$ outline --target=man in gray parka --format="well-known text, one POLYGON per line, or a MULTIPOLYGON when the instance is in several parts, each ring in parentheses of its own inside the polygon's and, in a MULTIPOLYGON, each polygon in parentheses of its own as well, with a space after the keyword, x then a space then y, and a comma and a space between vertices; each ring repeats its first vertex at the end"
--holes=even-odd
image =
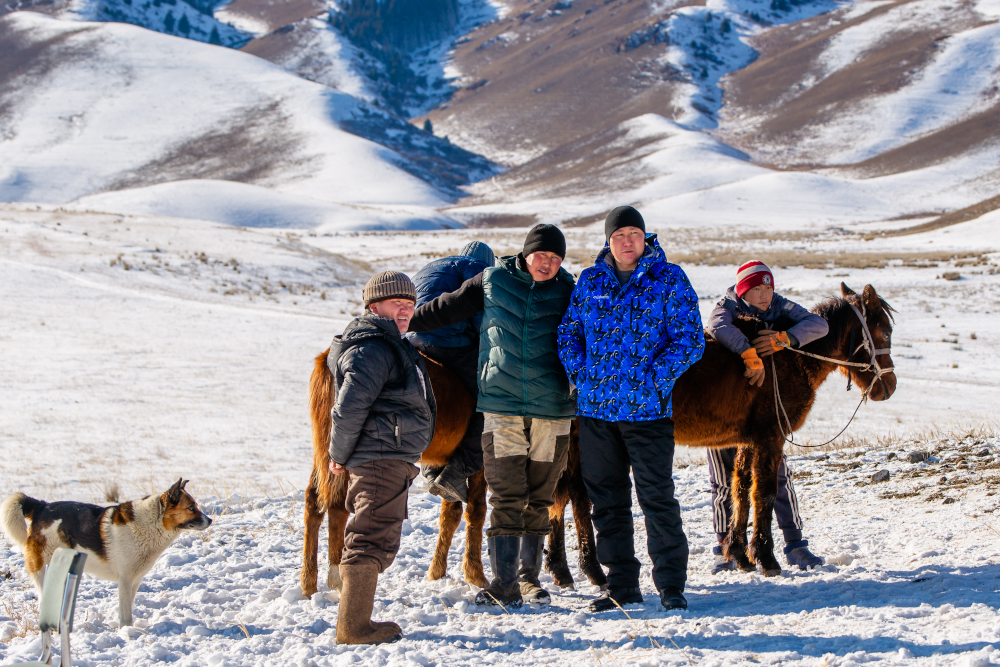
POLYGON ((371 616, 378 575, 393 562, 400 545, 402 522, 406 518, 408 489, 418 472, 417 461, 432 439, 437 408, 424 363, 416 349, 400 335, 407 330, 416 299, 414 285, 405 274, 388 270, 373 277, 362 291, 367 313, 351 322, 342 335, 334 337, 327 362, 336 381, 336 398, 332 413, 330 464, 332 473, 351 475, 345 504, 352 514, 345 527, 345 544, 339 571, 343 582, 337 625, 337 641, 342 644, 383 643, 401 639, 401 628, 395 623, 371 623, 371 616))

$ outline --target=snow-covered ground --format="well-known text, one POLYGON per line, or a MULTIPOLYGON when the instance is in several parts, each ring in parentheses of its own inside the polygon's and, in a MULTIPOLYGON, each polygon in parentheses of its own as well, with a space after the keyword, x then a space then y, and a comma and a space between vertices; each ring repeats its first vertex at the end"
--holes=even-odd
MULTIPOLYGON (((471 238, 485 239, 500 253, 518 249, 524 229, 346 233, 235 227, 187 220, 58 211, 52 207, 0 205, 0 272, 5 290, 0 306, 0 436, 2 493, 21 490, 42 498, 103 502, 103 492, 117 482, 126 498, 164 489, 180 475, 216 522, 208 532, 183 536, 164 554, 139 588, 135 629, 118 630, 114 584, 87 578, 81 587, 73 642, 76 664, 283 665, 602 665, 859 664, 982 665, 1000 663, 998 477, 1000 446, 993 411, 1000 398, 999 336, 992 325, 1000 311, 997 216, 922 235, 867 241, 856 231, 748 235, 744 229, 657 226, 668 253, 685 267, 707 311, 732 280, 735 258, 758 253, 791 258, 774 266, 779 289, 808 306, 839 289, 840 280, 857 289, 870 282, 898 311, 893 343, 899 388, 890 401, 864 406, 847 435, 868 437, 868 445, 792 456, 807 538, 830 565, 773 579, 748 574, 710 575, 712 531, 706 466, 699 451, 684 455, 674 472, 691 548, 687 612, 663 613, 652 588, 639 508, 634 509, 646 601, 622 613, 588 614, 584 607, 597 592, 574 570, 579 589, 559 592, 550 608, 488 614, 469 603, 475 593, 460 580, 461 533, 453 546, 449 579, 425 582, 437 528, 438 500, 415 485, 400 556, 380 581, 375 616, 402 624, 407 637, 393 646, 356 648, 335 645, 337 594, 324 588, 308 601, 298 591, 303 491, 312 456, 305 394, 313 359, 359 310, 361 285, 375 271, 394 266, 412 272, 429 259, 455 251, 471 238), (934 455, 920 464, 899 460, 917 449, 934 455), (891 472, 889 482, 868 484, 877 469, 891 472), (955 282, 936 278, 949 270, 962 273, 955 282)), ((36 603, 19 554, 0 545, 0 612, 0 660, 33 658, 40 644, 30 625, 36 603)), ((858 397, 831 378, 800 438, 825 440, 844 424, 858 397)), ((578 273, 602 243, 600 230, 568 230, 570 271, 578 273)))

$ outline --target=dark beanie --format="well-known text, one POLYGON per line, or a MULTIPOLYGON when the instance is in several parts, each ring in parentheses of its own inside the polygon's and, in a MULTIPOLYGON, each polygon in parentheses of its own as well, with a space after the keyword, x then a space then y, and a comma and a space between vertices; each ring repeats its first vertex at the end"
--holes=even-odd
POLYGON ((619 206, 614 209, 608 214, 605 224, 605 231, 606 239, 610 239, 611 235, 619 229, 626 227, 635 227, 645 232, 645 226, 644 221, 640 213, 633 206, 619 206))
POLYGON ((556 226, 542 223, 535 226, 528 232, 523 247, 522 254, 525 258, 533 252, 543 251, 555 253, 561 258, 565 260, 566 250, 566 243, 564 235, 556 226))

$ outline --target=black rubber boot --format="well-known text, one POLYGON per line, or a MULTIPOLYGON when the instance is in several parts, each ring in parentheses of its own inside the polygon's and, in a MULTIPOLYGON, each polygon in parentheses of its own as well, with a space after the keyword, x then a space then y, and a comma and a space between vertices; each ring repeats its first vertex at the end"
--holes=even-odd
POLYGON ((544 552, 543 548, 545 536, 525 534, 521 536, 520 545, 520 568, 518 574, 518 581, 522 597, 525 602, 536 604, 548 604, 551 600, 550 594, 542 587, 539 580, 544 552))
POLYGON ((589 606, 590 612, 599 612, 616 609, 627 604, 639 604, 643 603, 643 597, 638 587, 631 587, 623 588, 611 587, 601 593, 589 606))
POLYGON ((683 596, 681 589, 674 587, 666 587, 660 592, 661 604, 666 611, 677 610, 686 610, 688 607, 687 599, 683 596))
POLYGON ((430 493, 441 497, 446 501, 468 503, 468 486, 465 474, 455 467, 448 465, 432 480, 428 481, 428 489, 430 493))
POLYGON ((517 580, 521 535, 503 535, 487 538, 490 564, 493 578, 489 587, 480 591, 475 598, 476 605, 494 606, 501 605, 506 608, 520 608, 523 602, 519 584, 517 580))

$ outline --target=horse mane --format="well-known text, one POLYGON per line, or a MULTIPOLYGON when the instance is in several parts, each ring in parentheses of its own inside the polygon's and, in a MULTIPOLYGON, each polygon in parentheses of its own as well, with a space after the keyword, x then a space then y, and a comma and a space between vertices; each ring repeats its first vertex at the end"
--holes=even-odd
MULTIPOLYGON (((814 342, 829 341, 838 341, 848 327, 853 326, 855 317, 846 317, 853 314, 849 306, 853 303, 857 307, 861 306, 862 295, 852 295, 848 297, 829 297, 823 300, 811 310, 825 319, 830 327, 829 333, 824 338, 814 342)), ((881 297, 878 297, 879 305, 879 313, 885 315, 894 325, 895 321, 892 314, 898 312, 881 297)))

